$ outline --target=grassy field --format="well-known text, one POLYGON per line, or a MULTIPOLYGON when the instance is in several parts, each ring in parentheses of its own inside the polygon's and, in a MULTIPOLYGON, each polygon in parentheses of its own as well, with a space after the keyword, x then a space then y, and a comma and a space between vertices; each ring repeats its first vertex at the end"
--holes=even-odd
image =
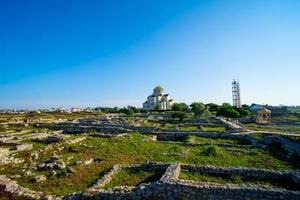
POLYGON ((244 124, 245 127, 251 130, 262 131, 276 132, 280 132, 293 133, 300 134, 300 126, 292 125, 260 125, 252 123, 248 123, 250 124, 244 124))
POLYGON ((224 126, 203 126, 189 125, 185 124, 185 121, 180 122, 182 121, 162 120, 144 120, 142 124, 140 125, 144 126, 148 126, 157 127, 166 130, 171 130, 175 129, 187 131, 195 131, 214 132, 222 132, 226 130, 226 127, 224 126), (170 123, 171 121, 173 123, 170 123), (168 121, 169 123, 167 123, 168 121))
MULTIPOLYGON (((170 162, 177 162, 191 164, 223 166, 226 167, 250 167, 271 169, 278 170, 292 169, 296 168, 295 163, 286 161, 279 158, 270 152, 265 150, 254 148, 215 147, 220 143, 234 144, 238 141, 227 139, 210 139, 192 136, 188 140, 194 143, 205 143, 209 145, 192 146, 185 142, 177 143, 154 141, 151 135, 145 135, 138 133, 131 133, 121 137, 108 138, 92 137, 87 134, 74 135, 70 135, 70 138, 76 138, 86 136, 87 138, 81 142, 76 144, 66 144, 64 140, 56 144, 44 144, 33 142, 28 138, 21 143, 31 143, 34 149, 16 153, 14 157, 24 159, 24 163, 20 164, 8 164, 0 166, 0 174, 11 175, 22 175, 16 180, 20 185, 36 191, 42 191, 48 194, 64 195, 85 190, 93 185, 115 164, 141 164, 147 161, 170 162), (27 177, 23 176, 24 170, 28 166, 34 163, 39 164, 45 162, 51 155, 58 155, 66 163, 67 167, 71 167, 75 171, 66 177, 66 169, 60 170, 56 170, 57 176, 50 175, 52 170, 46 171, 31 170, 34 175, 46 175, 47 181, 38 183, 34 183, 31 177, 27 177), (37 160, 31 160, 30 155, 33 152, 47 147, 49 148, 40 153, 37 160), (92 158, 98 160, 89 165, 79 164, 92 158), (77 151, 69 151, 74 148, 77 151)), ((141 183, 154 180, 161 175, 160 172, 152 171, 135 171, 124 169, 113 178, 113 181, 106 186, 108 188, 120 185, 137 185, 141 183)), ((176 122, 160 120, 144 120, 142 126, 148 126, 169 129, 175 128, 192 131, 197 130, 208 131, 224 131, 225 127, 218 125, 214 126, 210 123, 206 126, 196 126, 191 123, 176 121, 176 122)), ((73 114, 63 113, 59 113, 51 115, 42 113, 42 115, 34 114, 33 117, 57 119, 59 118, 71 120, 80 117, 90 117, 91 113, 77 113, 73 114)), ((21 134, 24 135, 40 130, 32 125, 25 126, 24 124, 12 124, 3 126, 4 131, 10 130, 14 131, 27 130, 31 132, 21 134)), ((2 121, 24 120, 24 115, 14 115, 0 115, 2 121)), ((98 116, 102 114, 94 114, 98 116)))
POLYGON ((220 138, 207 138, 195 136, 188 136, 187 141, 187 142, 196 144, 199 143, 205 143, 216 144, 221 143, 232 144, 236 144, 237 142, 237 140, 228 139, 220 138))
POLYGON ((65 113, 57 112, 45 112, 41 113, 33 112, 32 113, 22 114, 0 114, 0 123, 7 122, 12 123, 10 122, 14 122, 23 121, 27 119, 34 120, 54 120, 63 119, 72 120, 80 118, 95 117, 97 117, 103 115, 103 113, 97 112, 79 112, 71 113, 63 112, 65 113))
POLYGON ((253 185, 262 186, 277 187, 284 188, 290 190, 300 190, 299 186, 297 186, 290 180, 283 180, 285 179, 279 180, 255 179, 253 178, 246 178, 242 176, 236 175, 225 175, 207 174, 203 173, 189 172, 185 170, 181 170, 181 172, 179 178, 185 180, 190 180, 195 181, 200 183, 203 182, 207 183, 228 184, 235 184, 242 185, 240 184, 247 185, 253 185))
POLYGON ((300 107, 299 106, 297 107, 289 107, 288 110, 289 112, 294 113, 300 113, 300 107))
POLYGON ((145 183, 157 181, 161 178, 164 172, 165 171, 159 170, 138 170, 134 168, 124 168, 119 171, 116 175, 114 175, 111 181, 102 188, 106 189, 113 188, 113 187, 120 186, 136 186, 142 184, 140 183, 145 183))
MULTIPOLYGON (((236 148, 218 148, 216 156, 208 156, 202 153, 210 146, 202 146, 192 147, 181 144, 151 141, 149 136, 147 136, 137 133, 117 138, 95 138, 89 137, 79 145, 69 145, 78 150, 79 153, 69 152, 67 147, 58 154, 66 162, 68 167, 72 167, 75 172, 69 176, 49 176, 49 172, 37 172, 34 174, 42 174, 48 176, 48 181, 41 183, 33 183, 26 177, 23 176, 17 180, 21 185, 39 191, 43 191, 49 194, 51 193, 59 195, 62 195, 77 191, 82 191, 91 186, 108 170, 115 164, 132 164, 143 163, 148 160, 167 162, 178 162, 194 164, 199 164, 223 166, 236 166, 264 168, 279 170, 282 169, 293 169, 293 164, 281 160, 273 156, 268 152, 260 149, 236 148), (87 166, 74 163, 77 161, 84 161, 91 158, 100 158, 102 162, 96 162, 87 166)), ((12 167, 8 165, 1 173, 10 175, 19 174, 23 164, 12 167)), ((53 154, 55 150, 51 150, 40 156, 36 162, 39 163, 45 161, 53 154)), ((22 152, 20 156, 26 158, 25 164, 31 162, 28 158, 26 152, 22 152)))
POLYGON ((207 132, 222 132, 226 130, 227 129, 223 126, 210 127, 206 126, 202 126, 201 129, 202 131, 207 132))

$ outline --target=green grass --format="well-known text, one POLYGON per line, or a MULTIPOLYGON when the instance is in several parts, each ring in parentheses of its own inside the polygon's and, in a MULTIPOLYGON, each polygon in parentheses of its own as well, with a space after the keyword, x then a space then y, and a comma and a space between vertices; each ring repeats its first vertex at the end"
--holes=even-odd
POLYGON ((264 135, 265 134, 254 132, 256 133, 252 133, 251 136, 257 139, 262 139, 264 135))
MULTIPOLYGON (((279 160, 266 151, 258 149, 238 148, 225 148, 219 147, 216 156, 207 156, 202 153, 209 145, 190 147, 182 144, 159 142, 151 141, 148 136, 135 133, 123 137, 113 138, 101 138, 89 137, 81 144, 70 145, 80 151, 77 153, 68 152, 67 148, 58 153, 65 162, 68 157, 73 157, 67 165, 72 167, 76 172, 69 177, 49 177, 45 183, 32 183, 27 178, 22 176, 18 181, 21 185, 37 191, 43 191, 49 194, 53 194, 62 195, 77 191, 83 191, 87 188, 92 186, 101 176, 115 164, 141 164, 148 160, 167 162, 177 162, 194 164, 213 165, 229 167, 234 166, 265 168, 278 170, 285 169, 293 169, 293 164, 279 160), (74 165, 74 162, 78 160, 83 161, 91 158, 101 158, 103 162, 96 162, 88 166, 78 165, 74 165), (238 156, 231 152, 239 152, 238 156)), ((44 155, 40 155, 38 163, 46 160, 49 156, 53 154, 53 151, 49 151, 44 155)), ((8 174, 18 174, 21 169, 21 166, 8 174)), ((30 162, 28 159, 26 162, 30 162)), ((47 175, 46 171, 44 174, 47 175)))
MULTIPOLYGON (((205 164, 221 166, 235 166, 252 167, 274 169, 292 169, 293 165, 278 159, 266 151, 258 149, 238 148, 218 148, 216 156, 207 156, 202 153, 210 145, 192 147, 181 144, 170 143, 151 141, 150 136, 142 135, 138 133, 134 133, 123 137, 113 138, 105 138, 89 137, 80 144, 68 145, 78 150, 78 153, 73 153, 68 151, 67 144, 64 150, 60 152, 55 152, 71 167, 76 171, 69 177, 62 176, 58 177, 48 176, 49 172, 38 172, 38 174, 43 174, 49 177, 45 183, 33 183, 26 177, 22 176, 18 181, 20 185, 27 187, 33 190, 43 191, 49 194, 63 195, 78 191, 83 191, 94 184, 102 176, 104 172, 108 170, 115 164, 141 164, 148 160, 167 162, 178 162, 194 164, 205 164), (78 165, 74 165, 75 161, 84 161, 92 158, 101 158, 103 162, 96 162, 88 166, 78 165), (240 151, 238 156, 232 153, 232 151, 240 151), (69 164, 65 161, 69 158, 69 164)), ((29 156, 30 152, 38 150, 46 145, 25 140, 24 142, 33 143, 33 150, 29 151, 24 151, 17 154, 18 158, 25 158, 25 163, 31 163, 29 156)), ((15 165, 0 166, 5 169, 0 174, 14 175, 18 174, 22 175, 21 171, 23 164, 15 165)), ((234 141, 225 139, 211 139, 196 137, 199 142, 220 143, 234 143, 234 141)), ((37 163, 43 162, 53 155, 56 149, 45 151, 45 154, 40 154, 37 163)), ((79 135, 71 137, 83 137, 79 135)))
POLYGON ((292 125, 261 125, 250 123, 248 124, 244 124, 245 127, 252 130, 261 131, 277 132, 281 132, 292 133, 300 134, 300 126, 292 125))
POLYGON ((1 148, 12 150, 15 150, 15 147, 12 145, 0 145, 0 149, 1 148))
POLYGON ((205 149, 202 151, 202 154, 206 156, 217 156, 219 153, 220 152, 219 147, 217 147, 212 145, 210 146, 209 146, 205 149))
POLYGON ((299 190, 300 188, 294 184, 292 180, 284 179, 274 180, 264 179, 260 179, 248 178, 238 175, 222 175, 192 172, 190 172, 186 170, 181 170, 179 178, 185 180, 190 180, 198 182, 214 183, 221 184, 235 184, 242 185, 240 184, 249 185, 265 186, 274 187, 278 187, 287 189, 292 190, 299 190))
POLYGON ((188 136, 187 141, 190 143, 195 144, 200 143, 217 144, 221 143, 232 144, 236 144, 237 142, 237 140, 228 139, 220 138, 209 138, 194 136, 188 136))
POLYGON ((183 126, 185 127, 180 127, 180 130, 189 131, 197 131, 202 130, 198 128, 200 127, 196 126, 183 126))
MULTIPOLYGON (((63 141, 56 144, 50 144, 55 147, 39 154, 39 158, 34 161, 30 160, 30 154, 49 145, 33 142, 29 139, 21 142, 33 144, 33 149, 20 152, 15 154, 15 157, 25 159, 24 163, 14 165, 12 164, 2 165, 0 169, 0 174, 13 175, 22 175, 17 181, 20 185, 36 191, 42 191, 47 194, 64 195, 85 190, 95 184, 114 164, 141 164, 149 160, 161 162, 177 162, 191 164, 223 166, 226 167, 247 167, 264 168, 278 170, 292 169, 296 168, 295 163, 284 161, 267 151, 255 148, 248 148, 218 147, 211 149, 211 145, 216 145, 221 143, 236 144, 235 140, 219 138, 213 139, 191 136, 187 139, 191 142, 198 143, 205 143, 209 145, 194 146, 183 143, 174 143, 153 141, 150 136, 137 133, 131 133, 125 136, 112 138, 93 137, 86 135, 87 139, 77 144, 68 145, 63 141), (54 154, 58 154, 68 167, 72 167, 76 171, 67 177, 63 174, 64 170, 58 172, 62 176, 49 176, 50 172, 31 171, 37 175, 46 175, 48 180, 43 183, 34 183, 30 181, 30 178, 23 176, 24 165, 34 162, 39 164, 47 160, 54 154), (85 161, 92 158, 100 158, 101 161, 92 163, 91 165, 85 166, 81 164, 76 164, 76 161, 85 161), (69 152, 68 146, 78 150, 78 152, 69 152), (57 146, 61 147, 64 146, 64 150, 58 151, 57 146), (215 152, 212 156, 210 152, 215 152)), ((113 181, 106 187, 113 187, 119 185, 137 185, 143 182, 148 182, 157 178, 159 173, 151 171, 129 171, 123 170, 115 176, 113 181)), ((143 124, 145 126, 158 127, 168 129, 173 129, 177 127, 182 130, 200 130, 198 126, 192 124, 185 120, 181 121, 167 120, 145 120, 143 124)), ((90 113, 61 114, 57 113, 53 114, 47 113, 42 115, 34 114, 33 117, 46 118, 63 118, 72 119, 90 116, 90 113)), ((22 120, 25 115, 0 115, 0 120, 11 121, 22 120)), ((200 128, 204 131, 225 131, 225 128, 218 125, 212 127, 213 122, 200 128)), ((28 129, 35 131, 39 129, 31 125, 27 127, 17 124, 8 126, 8 130, 21 130, 28 129)), ((82 137, 84 135, 72 135, 70 138, 82 137)))
POLYGON ((144 120, 141 124, 141 126, 150 127, 158 127, 161 125, 157 122, 159 121, 151 120, 144 120))
POLYGON ((170 129, 175 129, 175 126, 172 124, 167 123, 163 125, 162 128, 165 129, 169 130, 170 129))
POLYGON ((289 112, 294 113, 300 113, 300 107, 289 107, 288 110, 289 112))
POLYGON ((202 131, 207 132, 222 132, 226 130, 226 128, 222 126, 213 127, 203 126, 201 127, 202 131))
POLYGON ((104 189, 107 189, 112 188, 118 186, 137 186, 141 184, 141 183, 145 183, 157 181, 160 179, 163 174, 163 170, 144 170, 146 169, 141 170, 133 168, 125 168, 116 173, 110 182, 104 186, 104 189))

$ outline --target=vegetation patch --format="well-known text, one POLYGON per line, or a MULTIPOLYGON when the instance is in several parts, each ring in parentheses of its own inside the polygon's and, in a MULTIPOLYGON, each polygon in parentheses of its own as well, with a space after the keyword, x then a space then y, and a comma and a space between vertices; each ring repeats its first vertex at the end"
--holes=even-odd
POLYGON ((187 138, 187 142, 194 144, 200 143, 211 144, 221 144, 219 143, 225 144, 223 143, 230 144, 236 144, 237 142, 237 140, 221 138, 208 138, 196 136, 191 136, 191 135, 187 138))
POLYGON ((226 127, 222 126, 211 126, 213 127, 207 126, 201 126, 201 130, 205 132, 224 132, 226 129, 226 127))
POLYGON ((267 125, 260 125, 252 123, 248 123, 250 124, 245 124, 244 126, 249 129, 259 131, 276 132, 291 133, 295 133, 300 135, 300 125, 267 125))
POLYGON ((112 188, 118 186, 137 186, 141 184, 142 183, 146 183, 158 181, 162 176, 164 172, 164 170, 158 169, 142 169, 131 167, 130 168, 126 168, 122 169, 113 176, 112 179, 109 183, 104 186, 104 189, 107 189, 112 188))
POLYGON ((218 148, 218 147, 211 145, 213 146, 206 147, 202 152, 203 155, 208 156, 217 156, 217 155, 220 151, 218 148))
POLYGON ((190 172, 186 170, 181 170, 179 178, 182 179, 186 180, 190 180, 198 182, 214 183, 221 184, 235 184, 242 185, 240 184, 249 185, 265 186, 270 187, 277 187, 286 189, 291 190, 299 190, 300 188, 295 184, 294 184, 292 180, 286 178, 278 179, 264 179, 252 178, 244 177, 240 175, 229 175, 211 174, 194 172, 190 172))

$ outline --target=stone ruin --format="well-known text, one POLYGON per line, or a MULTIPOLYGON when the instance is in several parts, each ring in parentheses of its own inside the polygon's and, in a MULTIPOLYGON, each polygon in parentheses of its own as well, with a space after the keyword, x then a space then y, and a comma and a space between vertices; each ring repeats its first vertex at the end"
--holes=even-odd
POLYGON ((121 117, 109 117, 105 116, 99 119, 94 118, 86 119, 81 119, 75 122, 64 123, 52 124, 39 124, 39 127, 44 127, 49 128, 53 130, 63 130, 63 133, 68 134, 76 134, 89 133, 93 136, 98 137, 112 137, 121 134, 133 132, 149 133, 153 133, 158 129, 151 127, 142 127, 137 124, 133 123, 129 123, 125 118, 121 117))
POLYGON ((31 139, 32 141, 45 144, 57 143, 63 140, 64 138, 64 137, 57 135, 53 135, 51 136, 39 138, 41 137, 38 138, 35 138, 31 139))
POLYGON ((300 199, 300 192, 277 187, 263 187, 256 185, 217 184, 213 183, 203 183, 179 179, 180 170, 202 173, 203 172, 213 174, 236 174, 260 179, 269 178, 289 181, 294 184, 299 188, 300 184, 299 171, 279 171, 245 168, 228 168, 208 166, 202 166, 182 164, 156 163, 149 162, 142 165, 126 166, 115 165, 112 169, 99 180, 95 185, 83 192, 70 194, 62 197, 54 196, 28 190, 19 186, 13 181, 4 176, 0 176, 0 194, 13 195, 17 195, 25 197, 32 197, 35 199, 53 199, 58 200, 65 199, 82 200, 103 199, 107 200, 124 199, 188 199, 192 200, 201 199, 234 199, 241 200, 245 199, 268 200, 295 200, 300 199), (159 168, 165 171, 161 178, 157 181, 148 183, 144 183, 134 187, 124 186, 117 187, 106 190, 100 188, 110 182, 112 178, 118 171, 125 167, 139 167, 140 169, 159 168))
POLYGON ((36 166, 37 169, 41 171, 56 169, 64 169, 66 168, 66 164, 57 156, 51 156, 49 160, 45 161, 45 162, 40 164, 36 166))

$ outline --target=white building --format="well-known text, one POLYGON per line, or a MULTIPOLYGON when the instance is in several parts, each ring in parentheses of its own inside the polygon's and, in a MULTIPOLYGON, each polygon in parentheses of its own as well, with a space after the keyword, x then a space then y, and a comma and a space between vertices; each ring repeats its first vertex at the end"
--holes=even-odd
POLYGON ((154 88, 153 93, 152 95, 148 96, 147 100, 143 103, 143 109, 146 110, 170 110, 174 100, 170 99, 169 94, 163 94, 164 89, 160 86, 158 86, 154 88))
POLYGON ((71 108, 70 111, 71 113, 76 112, 81 112, 85 110, 81 108, 71 108))

